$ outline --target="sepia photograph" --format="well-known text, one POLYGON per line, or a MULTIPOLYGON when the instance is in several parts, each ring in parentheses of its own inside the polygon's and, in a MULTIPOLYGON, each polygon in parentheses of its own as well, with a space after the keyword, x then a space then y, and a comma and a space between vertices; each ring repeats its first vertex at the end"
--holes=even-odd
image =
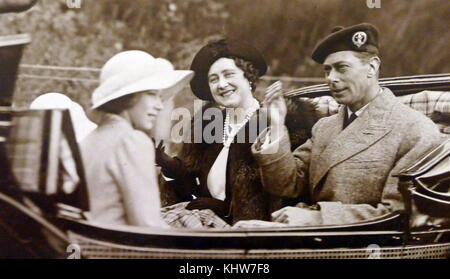
POLYGON ((0 259, 166 259, 169 278, 240 276, 271 279, 281 270, 275 260, 319 259, 450 259, 450 39, 450 1, 441 0, 0 0, 0 205, 0 259))

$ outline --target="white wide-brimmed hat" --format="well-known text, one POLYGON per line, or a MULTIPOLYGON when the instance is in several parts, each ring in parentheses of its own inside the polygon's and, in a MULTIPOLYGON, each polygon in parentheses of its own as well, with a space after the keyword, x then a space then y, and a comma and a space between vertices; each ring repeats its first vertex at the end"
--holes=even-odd
POLYGON ((97 128, 97 125, 88 119, 82 106, 75 102, 65 95, 60 93, 46 93, 39 96, 30 104, 30 109, 68 109, 70 112, 77 142, 80 142, 92 131, 97 128))
POLYGON ((174 70, 172 63, 165 59, 161 58, 155 58, 146 52, 137 50, 132 50, 119 53, 114 56, 105 63, 101 70, 100 77, 100 84, 93 93, 92 98, 92 110, 108 102, 126 95, 150 90, 163 91, 161 97, 166 100, 178 92, 186 86, 194 75, 193 71, 187 70, 174 70))

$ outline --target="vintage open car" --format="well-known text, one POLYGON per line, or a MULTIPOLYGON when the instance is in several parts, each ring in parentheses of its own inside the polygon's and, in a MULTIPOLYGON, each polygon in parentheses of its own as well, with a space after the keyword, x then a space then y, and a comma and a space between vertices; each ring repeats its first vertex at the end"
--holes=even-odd
MULTIPOLYGON (((450 258, 450 140, 445 142, 399 174, 401 183, 399 187, 404 199, 405 207, 404 211, 394 212, 370 221, 339 226, 273 227, 195 230, 191 229, 168 229, 125 226, 111 226, 94 223, 87 218, 89 209, 86 186, 80 154, 75 138, 69 112, 62 110, 12 110, 11 103, 18 66, 23 48, 29 41, 29 37, 24 34, 0 39, 0 222, 0 258, 173 258, 190 259, 197 258, 244 259, 351 258, 450 258), (75 166, 79 180, 75 188, 70 191, 65 190, 61 169, 68 161, 75 166), (62 162, 62 149, 67 160, 62 162)), ((450 74, 402 77, 381 79, 382 86, 388 87, 406 103, 430 116, 440 126, 443 133, 448 132, 447 125, 450 121, 450 91, 450 74)), ((301 107, 315 105, 317 117, 323 117, 336 111, 337 106, 328 95, 328 86, 316 85, 290 91, 285 95, 290 101, 291 112, 287 124, 294 145, 298 145, 307 137, 314 120, 300 123, 296 113, 305 112, 301 107)))

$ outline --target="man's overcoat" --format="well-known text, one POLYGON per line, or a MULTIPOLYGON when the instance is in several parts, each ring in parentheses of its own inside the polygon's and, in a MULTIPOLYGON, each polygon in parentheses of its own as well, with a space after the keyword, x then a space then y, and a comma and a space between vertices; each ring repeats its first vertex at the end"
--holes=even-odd
POLYGON ((344 130, 343 124, 346 107, 342 107, 337 114, 320 119, 313 127, 311 138, 292 153, 289 148, 290 144, 286 131, 281 139, 276 153, 264 154, 253 146, 252 150, 259 164, 264 188, 270 193, 286 197, 301 198, 307 202, 319 204, 323 224, 338 224, 355 222, 373 218, 404 207, 397 187, 398 179, 394 175, 401 169, 410 165, 423 154, 442 141, 442 137, 436 125, 424 115, 400 103, 389 89, 385 88, 368 106, 357 119, 344 130))

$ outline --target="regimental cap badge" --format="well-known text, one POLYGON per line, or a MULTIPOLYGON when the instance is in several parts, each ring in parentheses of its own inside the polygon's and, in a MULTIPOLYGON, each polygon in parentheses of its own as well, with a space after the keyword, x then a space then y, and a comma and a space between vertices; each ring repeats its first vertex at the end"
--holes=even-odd
POLYGON ((357 32, 353 35, 352 40, 353 44, 357 46, 359 48, 366 43, 367 39, 367 34, 364 32, 360 31, 358 32, 357 32))
POLYGON ((313 60, 318 63, 323 64, 327 56, 333 53, 341 51, 369 52, 374 54, 378 54, 378 31, 375 26, 368 23, 362 23, 344 28, 340 27, 336 27, 331 34, 327 35, 324 39, 317 44, 311 56, 313 60))

